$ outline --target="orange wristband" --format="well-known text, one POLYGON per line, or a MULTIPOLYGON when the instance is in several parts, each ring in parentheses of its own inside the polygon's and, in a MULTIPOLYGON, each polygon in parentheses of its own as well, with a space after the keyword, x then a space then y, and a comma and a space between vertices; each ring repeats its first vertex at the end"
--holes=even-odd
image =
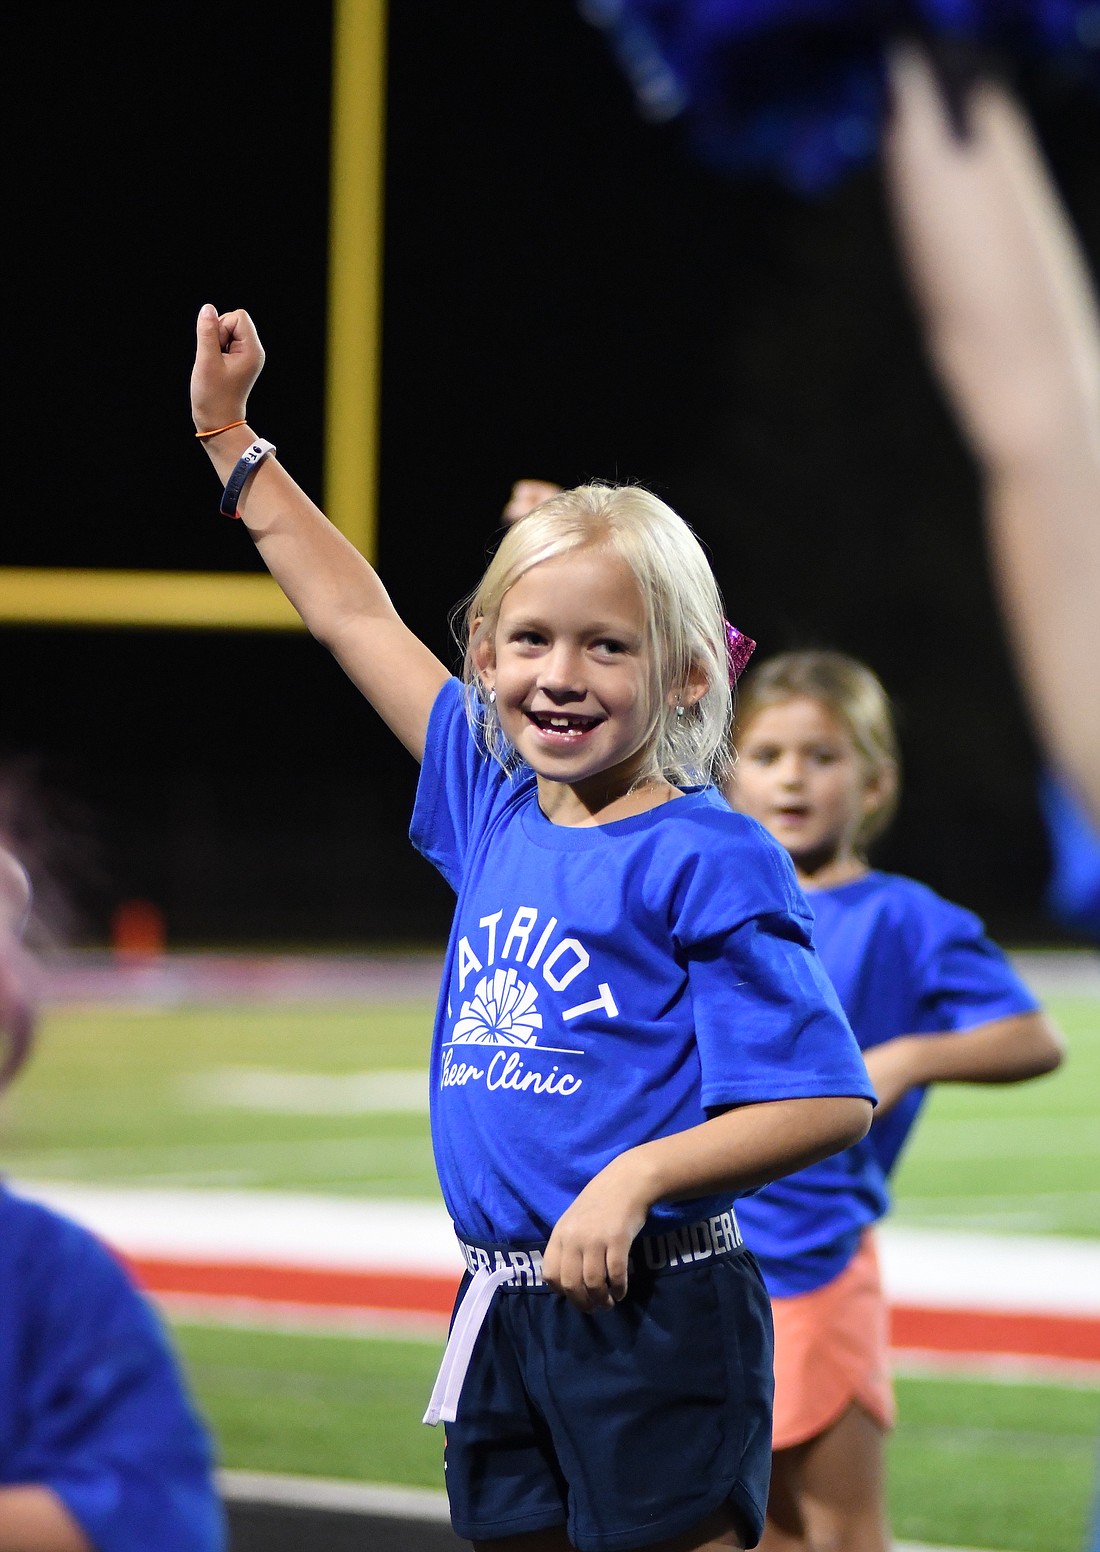
POLYGON ((199 439, 207 439, 220 434, 223 432, 245 424, 246 419, 241 419, 221 427, 206 431, 195 431, 195 437, 199 439))

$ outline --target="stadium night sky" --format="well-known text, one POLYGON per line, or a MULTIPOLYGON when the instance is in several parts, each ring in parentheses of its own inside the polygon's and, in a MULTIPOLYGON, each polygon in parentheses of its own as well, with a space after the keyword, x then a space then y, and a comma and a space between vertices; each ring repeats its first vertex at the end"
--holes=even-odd
MULTIPOLYGON (((475 581, 513 477, 641 479, 678 507, 710 546, 732 618, 769 650, 831 644, 868 658, 900 706, 906 770, 902 817, 880 858, 986 913, 999 933, 1037 936, 1044 853, 1033 797, 1036 764, 989 593, 972 472, 923 364, 873 172, 814 204, 767 187, 735 186, 693 163, 675 129, 643 126, 600 38, 565 0, 398 0, 390 14, 380 486, 380 568, 400 608, 439 653, 451 654, 447 611, 475 581)), ((151 7, 31 7, 17 23, 22 133, 9 180, 9 497, 0 564, 228 571, 256 569, 246 535, 217 515, 217 486, 191 436, 187 403, 193 315, 203 300, 252 310, 269 354, 250 418, 308 490, 320 494, 327 234, 329 7, 302 7, 297 30, 274 25, 269 6, 170 2, 151 7)), ((9 771, 30 769, 77 839, 63 865, 94 940, 118 899, 145 895, 164 906, 174 941, 438 939, 446 928, 448 893, 404 841, 415 770, 307 637, 7 626, 2 756, 9 771)), ((1091 255, 1100 255, 1100 105, 1043 89, 1037 119, 1091 255)))

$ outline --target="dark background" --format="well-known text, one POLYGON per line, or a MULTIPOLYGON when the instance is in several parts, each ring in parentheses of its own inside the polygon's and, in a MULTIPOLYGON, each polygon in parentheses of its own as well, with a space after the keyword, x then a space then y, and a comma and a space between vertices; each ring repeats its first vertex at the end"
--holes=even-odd
MULTIPOLYGON (((720 178, 692 162, 677 129, 643 125, 600 39, 565 0, 396 0, 390 20, 379 568, 409 623, 450 661, 449 609, 475 583, 513 477, 630 478, 649 484, 686 516, 710 547, 732 618, 770 651, 829 644, 868 658, 899 707, 905 760, 903 813, 876 858, 976 908, 1015 942, 1052 936, 1040 909, 1046 854, 1033 796, 1037 762, 989 590, 973 472, 924 367, 873 169, 818 203, 720 178)), ((306 488, 319 495, 325 299, 330 11, 315 3, 291 30, 266 5, 167 2, 152 6, 37 5, 4 24, 18 127, 9 175, 7 498, 0 564, 252 571, 257 565, 243 530, 217 516, 217 485, 190 432, 187 397, 194 313, 204 300, 253 311, 269 355, 249 416, 306 488)), ((148 897, 165 910, 171 943, 437 941, 446 933, 450 895, 404 839, 416 771, 318 647, 304 636, 2 627, 7 819, 61 880, 75 937, 99 942, 120 899, 148 897)), ((1040 129, 1090 254, 1100 254, 1100 112, 1093 101, 1044 89, 1030 94, 1040 129)))

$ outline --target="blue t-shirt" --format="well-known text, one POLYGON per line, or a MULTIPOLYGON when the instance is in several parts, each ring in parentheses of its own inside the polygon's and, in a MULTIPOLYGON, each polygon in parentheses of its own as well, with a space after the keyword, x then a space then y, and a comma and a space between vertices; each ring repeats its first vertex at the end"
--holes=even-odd
MULTIPOLYGON (((698 789, 638 816, 587 829, 553 825, 540 811, 534 775, 524 766, 508 775, 469 730, 462 686, 452 679, 433 706, 411 832, 414 843, 441 871, 459 895, 444 971, 431 1063, 432 1139, 444 1198, 460 1235, 469 1240, 522 1247, 545 1243, 559 1217, 600 1169, 629 1147, 701 1124, 714 1110, 759 1101, 823 1095, 873 1096, 858 1049, 810 940, 810 915, 786 855, 758 824, 733 812, 712 789, 698 789)), ((690 1221, 728 1207, 728 1196, 657 1205, 651 1227, 690 1221)))
POLYGON ((0 1186, 0 1484, 40 1484, 55 1493, 100 1552, 221 1552, 225 1545, 223 1515, 213 1481, 210 1444, 188 1401, 176 1363, 154 1314, 110 1253, 83 1228, 0 1186))
MULTIPOLYGON (((910 878, 873 871, 852 882, 811 893, 815 943, 863 1050, 902 1035, 954 1031, 1035 1010, 1037 1002, 975 916, 910 878)), ((890 1204, 886 1182, 925 1098, 925 1088, 910 1090, 856 1146, 764 1188, 739 1211, 746 1242, 757 1254, 773 1297, 803 1293, 829 1282, 847 1266, 865 1226, 884 1214, 890 1204)))

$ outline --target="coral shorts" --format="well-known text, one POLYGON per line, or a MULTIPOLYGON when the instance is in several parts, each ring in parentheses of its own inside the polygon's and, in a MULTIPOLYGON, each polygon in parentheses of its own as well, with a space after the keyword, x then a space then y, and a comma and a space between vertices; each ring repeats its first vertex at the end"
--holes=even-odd
POLYGON ((775 1392, 773 1422, 773 1450, 787 1449, 816 1437, 838 1420, 853 1402, 859 1405, 885 1431, 893 1427, 896 1411, 888 1358, 888 1316, 872 1229, 867 1229, 851 1262, 839 1276, 819 1289, 798 1296, 773 1299, 775 1392))

